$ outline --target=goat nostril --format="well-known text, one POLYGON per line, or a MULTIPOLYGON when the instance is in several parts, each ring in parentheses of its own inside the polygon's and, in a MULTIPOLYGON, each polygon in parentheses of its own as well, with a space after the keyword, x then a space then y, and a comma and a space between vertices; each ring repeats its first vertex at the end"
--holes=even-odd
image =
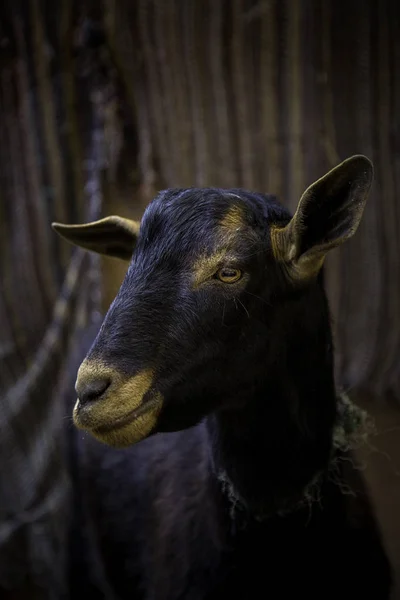
POLYGON ((80 406, 96 400, 100 399, 101 397, 111 384, 111 380, 107 378, 102 379, 97 379, 90 381, 79 383, 76 390, 79 398, 80 406))

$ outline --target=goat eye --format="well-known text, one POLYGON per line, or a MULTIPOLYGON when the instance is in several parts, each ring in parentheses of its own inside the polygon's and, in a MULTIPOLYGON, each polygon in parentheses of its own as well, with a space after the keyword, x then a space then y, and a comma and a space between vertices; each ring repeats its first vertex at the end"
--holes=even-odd
POLYGON ((220 280, 221 282, 230 284, 233 283, 237 282, 242 276, 242 272, 241 271, 237 269, 229 268, 225 267, 218 270, 216 274, 216 278, 220 280))

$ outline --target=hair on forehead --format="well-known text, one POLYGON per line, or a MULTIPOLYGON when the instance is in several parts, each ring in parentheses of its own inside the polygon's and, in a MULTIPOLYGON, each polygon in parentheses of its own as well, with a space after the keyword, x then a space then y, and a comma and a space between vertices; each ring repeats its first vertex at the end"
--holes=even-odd
POLYGON ((267 220, 267 222, 284 221, 288 220, 291 215, 279 202, 275 196, 253 192, 239 188, 226 189, 222 188, 175 188, 160 191, 148 207, 144 217, 146 222, 160 218, 173 219, 175 225, 188 224, 192 221, 198 223, 202 222, 208 226, 217 225, 229 212, 232 216, 234 210, 243 215, 243 219, 250 225, 254 224, 258 220, 267 220))
POLYGON ((268 243, 268 230, 273 223, 285 223, 289 221, 290 215, 274 196, 250 192, 239 188, 226 189, 220 188, 176 188, 161 191, 148 206, 141 221, 140 236, 136 250, 136 256, 142 256, 142 261, 157 256, 159 261, 167 257, 195 257, 200 253, 212 253, 228 243, 241 246, 243 251, 250 242, 251 246, 258 240, 263 243, 268 243), (145 259, 143 252, 147 255, 145 259))

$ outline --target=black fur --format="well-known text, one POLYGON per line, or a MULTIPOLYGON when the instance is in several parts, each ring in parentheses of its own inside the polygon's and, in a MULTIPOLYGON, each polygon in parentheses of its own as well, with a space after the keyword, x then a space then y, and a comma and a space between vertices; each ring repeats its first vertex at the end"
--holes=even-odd
POLYGON ((150 363, 157 365, 156 383, 165 400, 157 429, 149 438, 126 450, 113 450, 79 433, 80 497, 86 515, 81 521, 94 527, 84 543, 98 551, 103 572, 87 597, 104 597, 99 587, 106 584, 120 598, 144 600, 286 598, 302 595, 308 598, 388 598, 391 577, 389 565, 365 490, 356 498, 343 494, 337 480, 345 477, 344 461, 340 461, 334 482, 329 474, 336 409, 332 341, 328 307, 321 275, 301 286, 291 283, 272 255, 270 225, 288 223, 291 215, 272 197, 239 190, 193 189, 164 191, 147 207, 128 273, 88 355, 132 376, 150 363), (235 203, 244 212, 246 227, 235 244, 235 265, 246 272, 245 284, 225 285, 214 279, 194 290, 191 284, 194 263, 202 253, 213 253, 220 243, 219 222, 235 203), (326 474, 321 479, 320 499, 307 506, 300 505, 306 487, 320 471, 326 474), (229 495, 220 479, 228 477, 243 504, 233 514, 229 495))

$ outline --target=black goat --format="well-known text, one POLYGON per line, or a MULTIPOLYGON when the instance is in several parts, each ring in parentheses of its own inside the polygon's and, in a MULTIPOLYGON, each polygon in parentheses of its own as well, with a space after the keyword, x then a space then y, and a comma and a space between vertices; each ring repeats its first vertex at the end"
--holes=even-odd
POLYGON ((367 158, 353 155, 306 190, 293 217, 273 197, 238 189, 173 189, 161 192, 149 205, 140 224, 115 216, 84 225, 54 225, 55 230, 69 241, 95 252, 130 260, 126 277, 77 376, 78 399, 73 412, 75 425, 93 434, 84 444, 87 458, 82 469, 105 576, 117 597, 148 600, 290 598, 304 594, 308 598, 388 598, 391 582, 390 568, 365 489, 355 496, 344 493, 341 481, 354 479, 358 472, 348 460, 348 433, 355 427, 355 410, 336 394, 333 372, 333 353, 329 311, 321 277, 325 254, 352 236, 359 225, 373 177, 373 167, 367 158))

